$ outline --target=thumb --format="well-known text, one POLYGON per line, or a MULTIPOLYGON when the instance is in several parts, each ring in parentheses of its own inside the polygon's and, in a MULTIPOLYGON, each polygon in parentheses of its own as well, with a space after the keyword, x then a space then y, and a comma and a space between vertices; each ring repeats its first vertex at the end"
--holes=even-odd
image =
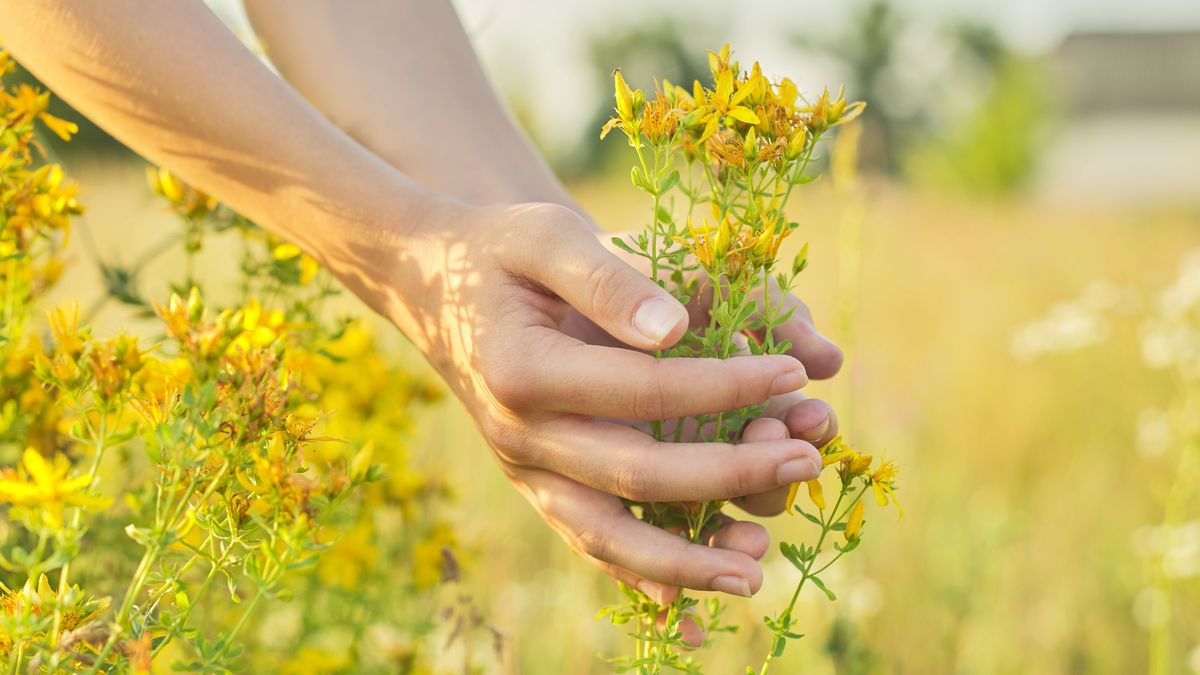
POLYGON ((510 270, 536 282, 557 295, 612 336, 633 347, 649 350, 666 348, 676 343, 687 330, 689 318, 686 309, 665 290, 603 247, 593 232, 578 215, 566 208, 539 205, 537 222, 530 224, 537 245, 516 248, 521 253, 510 270))

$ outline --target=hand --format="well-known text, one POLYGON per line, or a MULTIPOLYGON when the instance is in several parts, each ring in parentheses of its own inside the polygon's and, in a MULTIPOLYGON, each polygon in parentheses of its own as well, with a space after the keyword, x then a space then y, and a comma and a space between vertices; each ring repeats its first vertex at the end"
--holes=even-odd
POLYGON ((686 311, 668 294, 603 248, 579 215, 561 206, 535 204, 475 209, 450 204, 434 212, 406 237, 398 255, 363 250, 362 259, 393 262, 373 291, 375 303, 424 352, 472 414, 506 474, 571 546, 609 573, 660 599, 669 585, 749 595, 762 585, 756 558, 766 550, 743 543, 745 529, 733 524, 714 537, 715 547, 692 544, 632 517, 619 497, 642 501, 712 500, 773 491, 819 474, 820 456, 810 443, 784 437, 741 444, 659 443, 633 428, 599 418, 649 420, 716 412, 746 406, 795 391, 808 382, 803 364, 788 355, 728 359, 658 359, 639 351, 666 348, 682 336, 689 320, 686 311), (572 309, 630 348, 586 344, 561 330, 572 309))

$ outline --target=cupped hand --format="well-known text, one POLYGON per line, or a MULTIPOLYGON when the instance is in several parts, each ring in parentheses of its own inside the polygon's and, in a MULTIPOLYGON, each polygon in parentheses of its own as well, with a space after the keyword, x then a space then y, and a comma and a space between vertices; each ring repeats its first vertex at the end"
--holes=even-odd
MULTIPOLYGON (((757 560, 767 549, 754 524, 731 522, 713 535, 710 546, 695 544, 633 518, 620 498, 642 501, 716 500, 777 493, 791 483, 818 476, 821 458, 812 444, 787 434, 749 435, 744 443, 662 443, 616 420, 654 420, 731 410, 795 392, 808 382, 804 364, 792 355, 703 359, 657 359, 646 352, 674 345, 688 328, 689 314, 674 298, 605 248, 578 214, 554 204, 478 207, 449 205, 428 216, 407 238, 391 269, 381 271, 378 306, 423 352, 471 413, 507 476, 575 550, 616 577, 661 600, 677 586, 750 596, 762 583, 757 560), (585 318, 621 345, 591 344, 572 335, 567 320, 572 314, 585 318)), ((363 255, 386 260, 373 251, 363 255)))

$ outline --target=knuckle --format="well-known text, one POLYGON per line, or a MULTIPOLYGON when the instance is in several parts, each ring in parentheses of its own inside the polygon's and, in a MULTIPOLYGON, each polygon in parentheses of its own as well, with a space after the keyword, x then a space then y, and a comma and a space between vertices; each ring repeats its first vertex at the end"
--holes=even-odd
POLYGON ((661 419, 667 417, 667 395, 663 384, 664 374, 661 362, 656 360, 651 363, 645 374, 633 389, 632 411, 637 419, 661 419))
POLYGON ((733 463, 729 470, 725 474, 725 480, 723 488, 730 497, 740 497, 756 493, 763 487, 759 478, 763 464, 761 460, 755 461, 738 461, 733 463))
POLYGON ((612 552, 612 542, 607 533, 595 528, 585 528, 575 534, 575 548, 586 555, 601 561, 611 562, 612 552))
POLYGON ((588 274, 585 283, 589 305, 593 314, 603 312, 608 308, 611 308, 622 295, 628 284, 628 279, 624 269, 615 261, 607 260, 594 266, 588 274))
POLYGON ((524 426, 516 423, 511 419, 501 414, 489 414, 483 416, 479 423, 482 433, 496 452, 503 458, 516 464, 527 464, 535 459, 535 447, 531 439, 531 435, 524 426))
POLYGON ((534 401, 533 390, 533 378, 516 362, 505 363, 498 361, 496 365, 485 370, 482 374, 483 380, 492 398, 501 405, 507 408, 515 410, 522 409, 530 405, 534 401))
MULTIPOLYGON (((745 370, 724 379, 729 382, 730 394, 735 407, 741 407, 758 400, 747 400, 750 396, 758 393, 754 384, 759 378, 755 378, 753 374, 745 370)), ((763 387, 763 394, 769 391, 770 383, 765 383, 763 387)), ((726 361, 724 367, 729 368, 733 365, 726 361)), ((765 394, 762 399, 765 400, 765 394)))
POLYGON ((614 491, 620 496, 635 501, 652 501, 659 497, 660 487, 654 471, 635 462, 624 462, 615 469, 612 476, 614 491))

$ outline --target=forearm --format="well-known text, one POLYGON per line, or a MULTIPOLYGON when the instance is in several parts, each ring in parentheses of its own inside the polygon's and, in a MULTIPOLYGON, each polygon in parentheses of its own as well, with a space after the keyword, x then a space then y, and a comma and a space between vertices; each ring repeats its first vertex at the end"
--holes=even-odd
POLYGON ((247 11, 274 64, 297 89, 336 124, 395 167, 431 189, 473 203, 546 201, 580 209, 505 111, 481 67, 451 3, 445 0, 363 0, 349 3, 324 0, 246 0, 247 11))
POLYGON ((142 155, 169 168, 267 228, 312 253, 378 310, 387 299, 372 296, 368 269, 383 259, 364 264, 364 258, 393 254, 409 227, 439 200, 350 139, 257 60, 199 0, 169 3, 139 0, 72 1, 68 0, 7 0, 0 3, 0 19, 9 49, 32 71, 71 104, 142 155))

